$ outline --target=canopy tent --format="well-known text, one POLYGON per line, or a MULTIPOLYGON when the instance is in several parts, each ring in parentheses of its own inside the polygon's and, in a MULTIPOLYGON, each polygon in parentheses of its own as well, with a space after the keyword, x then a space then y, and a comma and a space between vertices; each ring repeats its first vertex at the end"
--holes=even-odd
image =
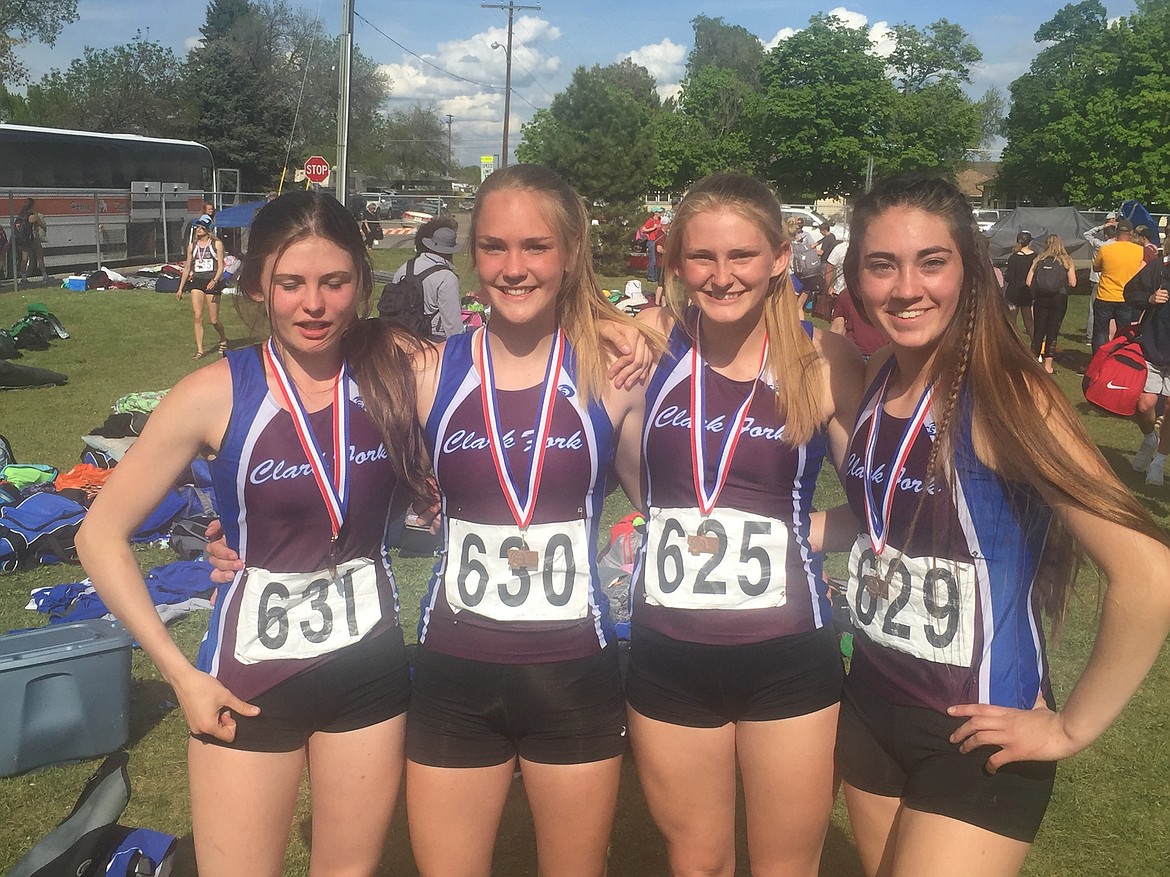
POLYGON ((1152 242, 1156 245, 1161 245, 1160 234, 1158 224, 1141 202, 1134 200, 1126 200, 1118 211, 1120 216, 1129 219, 1135 227, 1144 225, 1148 228, 1152 242))
POLYGON ((1086 267, 1090 264, 1093 254, 1092 248, 1082 235, 1094 225, 1074 207, 1043 208, 1039 207, 1018 207, 1003 217, 985 233, 988 239, 992 261, 1001 265, 1012 252, 1019 231, 1029 231, 1033 237, 1033 249, 1038 251, 1043 248, 1045 238, 1051 234, 1059 234, 1067 251, 1079 267, 1086 267))
POLYGON ((249 228, 256 213, 261 208, 267 203, 266 200, 239 204, 223 209, 216 214, 215 225, 217 229, 240 228, 249 228))

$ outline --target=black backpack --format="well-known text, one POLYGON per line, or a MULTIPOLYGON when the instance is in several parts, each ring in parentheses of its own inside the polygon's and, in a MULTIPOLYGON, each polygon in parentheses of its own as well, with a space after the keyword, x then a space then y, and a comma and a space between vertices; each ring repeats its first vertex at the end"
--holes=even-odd
POLYGON ((1033 271, 1033 290, 1044 297, 1052 296, 1064 291, 1067 286, 1067 271, 1064 266, 1053 257, 1048 257, 1035 263, 1033 271))
POLYGON ((22 244, 31 240, 33 233, 32 224, 28 214, 24 213, 20 213, 15 217, 13 229, 14 233, 13 237, 16 242, 22 244))
POLYGON ((427 339, 431 337, 431 315, 426 315, 424 303, 423 280, 432 274, 442 270, 451 270, 442 264, 432 266, 417 274, 415 272, 417 257, 406 262, 406 271, 401 279, 386 284, 378 301, 378 312, 381 319, 400 324, 421 338, 427 339))

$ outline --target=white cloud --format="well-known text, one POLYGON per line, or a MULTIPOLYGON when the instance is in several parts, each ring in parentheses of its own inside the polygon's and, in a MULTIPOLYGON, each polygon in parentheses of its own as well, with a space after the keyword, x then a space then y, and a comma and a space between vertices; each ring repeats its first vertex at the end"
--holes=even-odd
POLYGON ((781 42, 796 34, 798 29, 786 27, 780 29, 771 40, 765 44, 765 48, 769 49, 773 48, 781 42))
MULTIPOLYGON (((885 20, 870 25, 868 17, 864 14, 839 6, 828 11, 825 15, 836 17, 846 26, 853 29, 860 29, 868 27, 868 36, 874 45, 872 50, 874 54, 880 57, 888 57, 893 50, 893 30, 885 20)), ((771 49, 781 42, 795 35, 800 29, 786 27, 779 30, 765 46, 766 49, 771 49)))
POLYGON ((647 69, 659 85, 677 83, 681 78, 685 68, 685 59, 688 51, 686 46, 675 43, 666 37, 659 43, 646 45, 620 56, 618 61, 628 58, 647 69))
MULTIPOLYGON (((427 63, 411 55, 404 55, 401 62, 382 65, 381 69, 393 79, 392 94, 394 99, 441 102, 476 95, 501 97, 506 75, 507 52, 501 47, 506 46, 507 34, 505 27, 492 27, 465 39, 440 42, 433 53, 421 53, 427 63), (493 42, 502 48, 492 49, 493 42)), ((545 19, 522 15, 515 23, 512 53, 512 89, 533 89, 558 72, 561 65, 560 58, 546 51, 546 45, 560 38, 561 31, 545 19)))
POLYGON ((183 44, 185 52, 189 52, 194 49, 202 45, 203 40, 201 36, 196 35, 194 36, 190 36, 185 39, 183 44))

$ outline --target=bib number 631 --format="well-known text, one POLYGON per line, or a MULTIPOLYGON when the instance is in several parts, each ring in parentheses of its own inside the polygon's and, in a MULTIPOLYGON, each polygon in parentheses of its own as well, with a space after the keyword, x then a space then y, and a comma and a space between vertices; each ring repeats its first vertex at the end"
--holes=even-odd
POLYGON ((369 558, 358 558, 339 565, 334 575, 329 569, 307 573, 276 573, 257 568, 248 568, 237 624, 236 639, 236 658, 246 664, 277 658, 311 658, 326 654, 362 639, 382 617, 374 563, 369 558))

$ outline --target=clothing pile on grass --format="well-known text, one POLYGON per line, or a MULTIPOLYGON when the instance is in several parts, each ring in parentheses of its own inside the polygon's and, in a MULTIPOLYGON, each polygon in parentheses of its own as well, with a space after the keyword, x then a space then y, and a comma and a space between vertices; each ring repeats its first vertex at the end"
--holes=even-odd
MULTIPOLYGON (((136 440, 165 391, 132 394, 118 400, 106 420, 84 437, 79 463, 65 473, 47 464, 19 462, 8 441, 0 435, 0 572, 10 572, 43 564, 77 563, 75 537, 87 511, 117 463, 136 440)), ((132 542, 172 547, 179 559, 155 568, 147 574, 147 585, 162 619, 168 622, 197 609, 210 608, 209 598, 214 589, 211 566, 204 558, 207 525, 217 516, 208 462, 198 458, 181 476, 131 538, 132 542)), ((89 578, 33 590, 27 608, 47 614, 51 624, 112 616, 95 592, 89 578)))
POLYGON ((22 358, 25 351, 43 351, 51 349, 51 342, 68 339, 70 336, 60 321, 42 302, 32 302, 27 305, 26 314, 9 329, 0 328, 0 389, 18 389, 66 384, 69 378, 65 375, 51 370, 10 362, 9 360, 22 358))
MULTIPOLYGON (((174 293, 178 291, 184 267, 183 263, 169 263, 139 268, 130 280, 138 288, 152 289, 161 293, 174 293)), ((241 264, 240 259, 231 254, 224 254, 224 270, 219 284, 222 294, 235 294, 235 278, 238 274, 241 264)))

